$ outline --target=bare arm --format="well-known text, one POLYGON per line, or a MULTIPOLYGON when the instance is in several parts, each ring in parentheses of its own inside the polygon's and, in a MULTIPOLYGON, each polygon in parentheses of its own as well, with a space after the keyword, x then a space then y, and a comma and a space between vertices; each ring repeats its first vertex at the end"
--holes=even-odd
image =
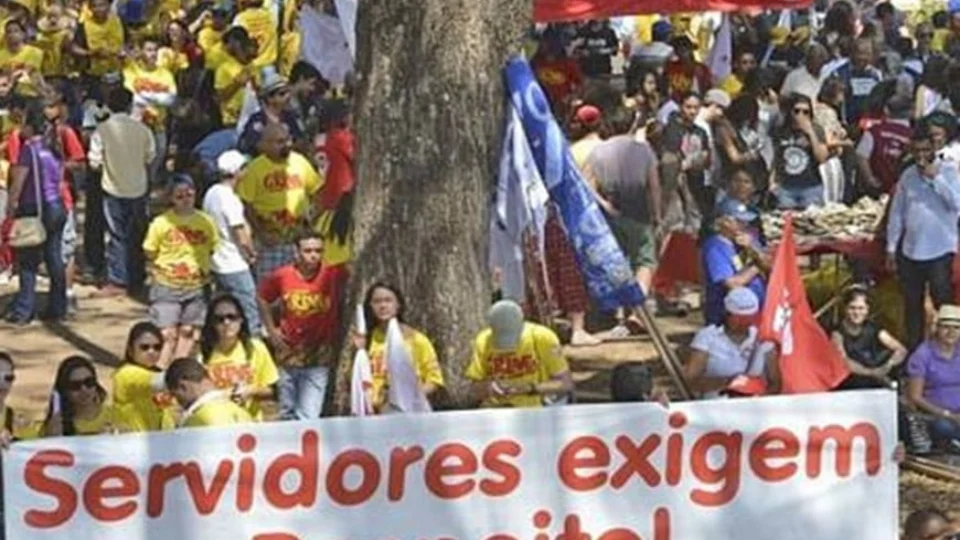
POLYGON ((729 290, 734 288, 747 286, 751 281, 761 273, 760 269, 755 265, 752 264, 745 267, 735 275, 725 280, 724 283, 725 287, 729 290))
POLYGON ((879 375, 876 370, 869 368, 850 358, 845 349, 842 336, 840 333, 835 331, 831 335, 831 340, 836 347, 841 353, 847 366, 851 373, 858 375, 871 377, 879 375))
POLYGON ((818 136, 815 129, 811 126, 809 129, 805 130, 808 137, 811 143, 812 152, 817 162, 818 163, 822 163, 830 158, 830 149, 818 136))
POLYGON ((7 206, 7 217, 14 217, 18 208, 20 200, 28 172, 27 168, 16 164, 11 170, 11 184, 9 190, 7 206))
POLYGON ((935 405, 931 403, 923 397, 923 391, 925 382, 925 378, 913 377, 909 379, 907 390, 907 396, 909 401, 922 412, 942 417, 949 415, 950 411, 944 408, 935 405))
POLYGON ((892 354, 886 365, 892 368, 903 363, 907 356, 908 352, 904 345, 885 330, 881 330, 878 336, 879 341, 883 346, 892 352, 892 354))
POLYGON ((727 387, 730 382, 730 378, 720 377, 709 377, 704 375, 708 361, 708 353, 694 349, 690 354, 684 368, 684 377, 688 382, 692 390, 699 393, 703 393, 721 390, 727 387))

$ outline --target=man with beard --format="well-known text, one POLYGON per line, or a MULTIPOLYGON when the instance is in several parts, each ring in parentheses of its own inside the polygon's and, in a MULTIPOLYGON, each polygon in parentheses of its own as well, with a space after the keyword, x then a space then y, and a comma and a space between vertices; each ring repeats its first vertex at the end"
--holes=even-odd
POLYGON ((290 133, 285 124, 271 123, 264 127, 259 146, 261 154, 245 167, 236 186, 237 194, 244 203, 254 231, 257 248, 256 273, 258 280, 263 280, 276 269, 293 261, 295 252, 292 240, 297 228, 306 226, 312 198, 322 185, 322 179, 308 159, 301 154, 293 151, 290 133))

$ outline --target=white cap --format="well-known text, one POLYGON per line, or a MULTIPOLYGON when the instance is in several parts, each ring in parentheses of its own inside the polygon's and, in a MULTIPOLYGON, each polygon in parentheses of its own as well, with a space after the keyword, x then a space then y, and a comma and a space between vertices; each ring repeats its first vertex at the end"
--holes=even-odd
POLYGON ((502 300, 495 303, 488 312, 488 323, 491 329, 495 348, 502 350, 514 349, 519 343, 524 324, 524 317, 521 307, 515 302, 511 300, 502 300))
POLYGON ((743 287, 738 287, 730 290, 724 298, 724 306, 727 313, 734 315, 754 315, 758 313, 759 309, 759 299, 751 290, 743 287))
POLYGON ((217 168, 219 173, 226 175, 234 175, 238 173, 248 161, 248 157, 236 150, 229 150, 222 153, 217 159, 217 168))

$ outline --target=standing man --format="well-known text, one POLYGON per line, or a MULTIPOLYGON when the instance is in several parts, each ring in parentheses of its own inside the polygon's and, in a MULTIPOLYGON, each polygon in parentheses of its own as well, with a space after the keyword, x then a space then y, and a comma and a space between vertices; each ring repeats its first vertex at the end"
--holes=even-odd
POLYGON ((296 255, 293 264, 285 265, 263 278, 259 286, 259 303, 263 324, 270 342, 274 348, 274 355, 281 376, 277 384, 280 417, 285 420, 317 419, 321 414, 328 385, 331 366, 336 354, 334 347, 340 325, 339 309, 347 272, 344 265, 322 266, 323 242, 319 234, 308 230, 297 237, 293 243, 296 255), (274 319, 273 306, 276 302, 280 304, 279 319, 274 319))
POLYGON ((960 174, 955 163, 935 158, 932 136, 928 126, 921 123, 913 133, 911 149, 915 162, 903 172, 892 200, 887 227, 887 267, 899 275, 904 297, 904 309, 907 331, 906 344, 911 351, 919 345, 924 336, 924 306, 927 287, 937 308, 953 301, 952 266, 958 242, 957 220, 960 215, 960 174))
POLYGON ((246 205, 251 224, 256 232, 257 251, 256 272, 258 280, 266 279, 276 269, 292 262, 296 251, 292 243, 297 229, 306 226, 313 196, 321 187, 322 179, 307 158, 292 150, 292 141, 287 127, 283 124, 271 123, 264 128, 260 143, 261 154, 244 168, 236 187, 238 196, 246 205))
POLYGON ((134 116, 150 128, 154 136, 155 146, 155 157, 150 166, 150 175, 153 185, 162 185, 164 179, 162 175, 166 160, 168 140, 166 129, 166 120, 169 108, 174 104, 177 96, 177 88, 174 76, 167 68, 158 64, 159 41, 151 36, 143 39, 140 49, 140 58, 136 61, 130 62, 123 73, 125 87, 133 93, 135 109, 134 116))
POLYGON ((911 130, 910 119, 912 104, 909 97, 895 94, 887 102, 884 109, 884 116, 881 121, 872 127, 863 134, 856 148, 859 175, 854 199, 858 199, 863 195, 878 196, 883 193, 891 194, 898 180, 902 157, 910 145, 911 130))
POLYGON ((804 60, 804 64, 790 71, 783 82, 779 95, 786 96, 795 93, 803 95, 815 102, 819 95, 822 83, 821 72, 829 59, 829 54, 826 48, 818 43, 813 43, 807 48, 804 60))
POLYGON ((252 334, 260 334, 261 325, 256 297, 256 287, 250 266, 256 259, 256 253, 252 239, 252 232, 245 218, 243 204, 234 191, 241 171, 247 161, 246 156, 235 150, 229 150, 218 158, 217 164, 221 182, 209 188, 204 198, 203 208, 214 220, 219 231, 220 242, 212 257, 211 266, 218 289, 233 295, 238 299, 243 309, 252 334))
POLYGON ((144 275, 144 267, 141 244, 146 225, 149 181, 148 167, 156 155, 154 138, 149 128, 130 116, 133 96, 127 89, 119 88, 113 90, 106 101, 112 115, 97 127, 92 137, 88 156, 90 168, 100 172, 103 195, 103 209, 109 236, 106 253, 107 271, 107 283, 96 295, 102 297, 119 296, 142 285, 144 275))

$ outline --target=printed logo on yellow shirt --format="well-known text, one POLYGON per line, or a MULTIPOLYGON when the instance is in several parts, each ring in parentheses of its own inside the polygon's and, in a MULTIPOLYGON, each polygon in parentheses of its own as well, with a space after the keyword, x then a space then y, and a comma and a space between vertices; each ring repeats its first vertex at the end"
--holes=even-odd
POLYGON ((215 386, 221 389, 228 389, 238 384, 250 384, 253 380, 253 370, 250 365, 220 364, 219 365, 209 366, 208 369, 209 374, 215 386))
POLYGON ((330 301, 326 296, 314 293, 303 291, 294 291, 284 296, 284 304, 286 308, 293 316, 302 318, 326 312, 329 308, 330 301))
POLYGON ((281 192, 290 189, 297 189, 302 187, 306 184, 299 175, 293 174, 289 174, 284 170, 277 170, 266 175, 263 181, 264 188, 268 191, 273 192, 281 192))
POLYGON ((495 354, 490 357, 489 362, 489 370, 493 378, 510 378, 532 373, 537 372, 537 362, 533 355, 528 354, 522 355, 518 355, 514 353, 508 353, 506 354, 495 354))
POLYGON ((179 247, 185 244, 193 246, 197 246, 206 245, 210 240, 205 231, 200 230, 187 227, 176 227, 169 229, 165 240, 170 243, 171 247, 179 247))

